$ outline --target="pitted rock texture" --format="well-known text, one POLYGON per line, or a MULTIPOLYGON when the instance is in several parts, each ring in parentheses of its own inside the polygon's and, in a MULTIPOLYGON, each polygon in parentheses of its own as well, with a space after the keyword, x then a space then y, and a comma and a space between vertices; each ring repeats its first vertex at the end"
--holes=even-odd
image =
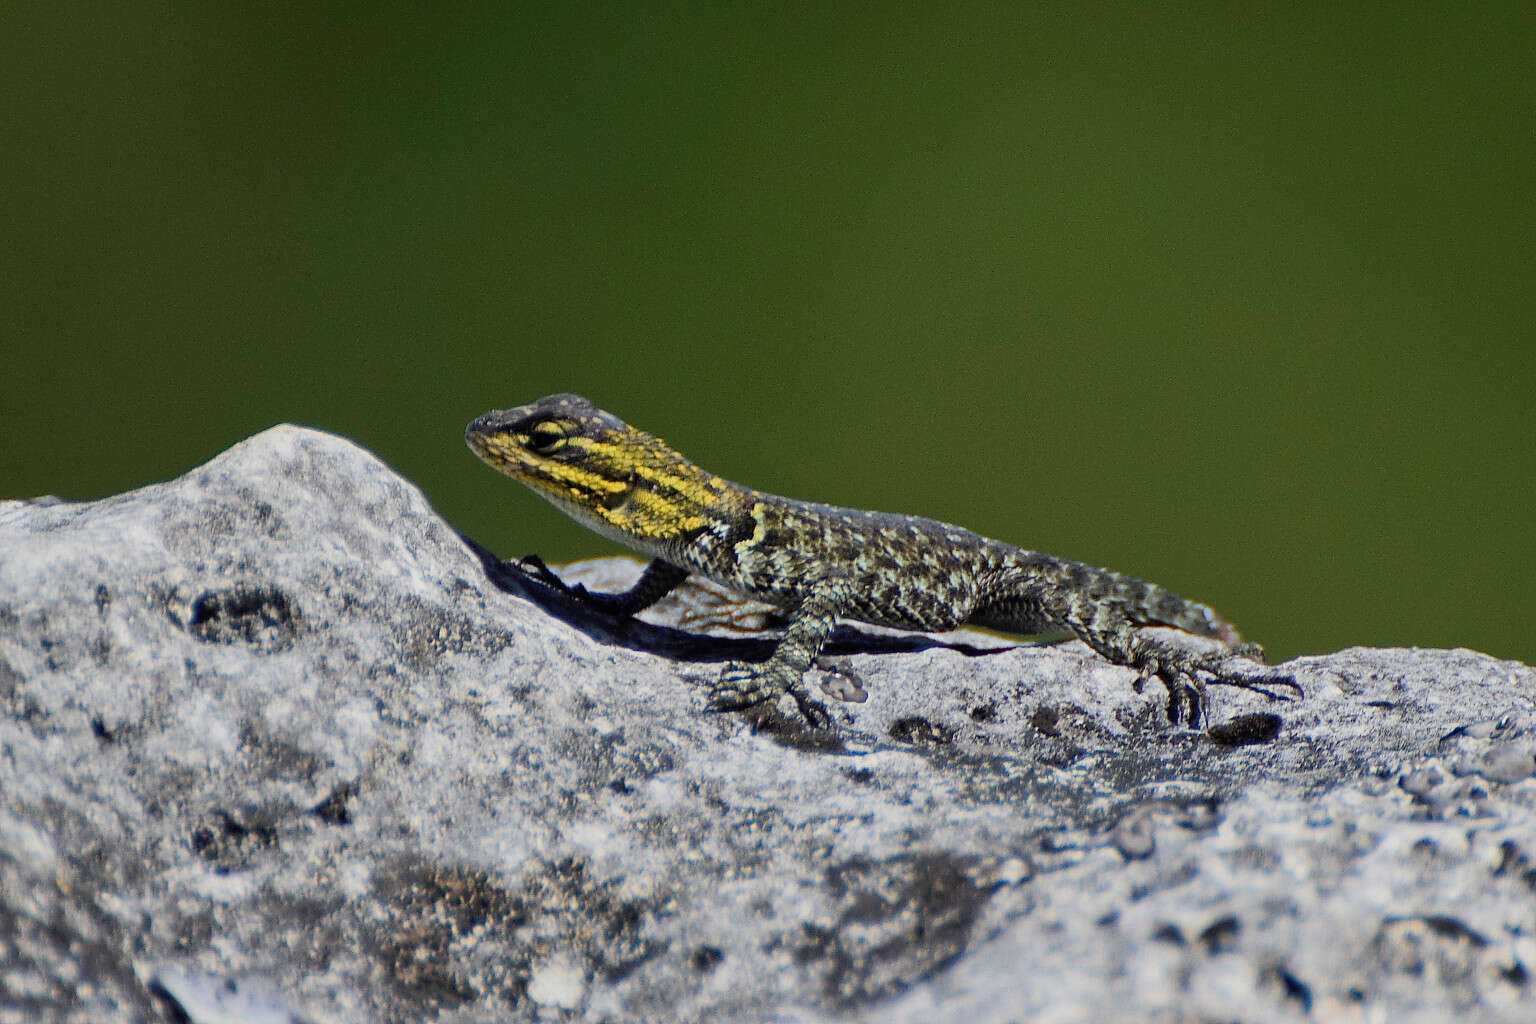
MULTIPOLYGON (((0 502, 0 1021, 661 1021, 1500 1020, 1536 1018, 1536 670, 1469 651, 1354 649, 1290 663, 1308 697, 1289 703, 1217 688, 1209 732, 1167 725, 1161 692, 1073 643, 1024 645, 970 632, 917 638, 845 629, 816 678, 839 724, 835 737, 703 711, 706 686, 727 659, 765 656, 773 614, 694 587, 631 623, 595 617, 455 534, 412 486, 352 443, 314 431, 279 426, 177 480, 93 503, 0 502)), ((639 564, 609 559, 570 568, 571 580, 621 587, 639 564)), ((509 488, 508 516, 555 514, 509 488)))

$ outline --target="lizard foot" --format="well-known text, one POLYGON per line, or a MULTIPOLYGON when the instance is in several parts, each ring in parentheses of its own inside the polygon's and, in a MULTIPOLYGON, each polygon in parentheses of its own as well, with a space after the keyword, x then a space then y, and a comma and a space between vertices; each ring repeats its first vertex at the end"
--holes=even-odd
POLYGON ((567 589, 567 585, 553 572, 538 554, 529 554, 518 559, 508 560, 508 564, 530 577, 548 586, 563 590, 567 589))
POLYGON ((1306 696, 1292 676, 1262 667, 1261 655, 1255 656, 1256 645, 1244 645, 1255 650, 1231 651, 1220 657, 1171 656, 1167 651, 1158 656, 1144 656, 1139 667, 1145 676, 1158 678, 1169 692, 1168 715, 1171 724, 1183 722, 1194 729, 1208 722, 1207 686, 1225 686, 1249 691, 1274 700, 1290 700, 1306 696), (1239 671, 1232 671, 1234 661, 1247 667, 1257 660, 1259 665, 1239 671), (1295 695, 1280 692, 1290 690, 1295 695))
POLYGON ((1168 690, 1168 717, 1171 724, 1183 722, 1193 729, 1209 724, 1207 686, 1225 686, 1249 691, 1277 701, 1288 701, 1306 696, 1301 687, 1288 675, 1272 672, 1247 677, 1229 672, 1218 672, 1208 668, 1188 669, 1164 665, 1159 667, 1155 674, 1168 690), (1281 692, 1284 688, 1295 694, 1281 692))
POLYGON ((798 674, 793 679, 785 678, 785 674, 746 663, 732 662, 727 665, 720 678, 710 691, 708 709, 714 711, 739 711, 757 709, 771 704, 787 692, 793 698, 801 714, 813 728, 828 728, 832 722, 830 714, 821 703, 813 699, 798 674))
POLYGON ((606 614, 621 616, 626 613, 623 595, 591 592, 583 583, 570 584, 561 579, 538 554, 529 554, 510 563, 526 575, 541 584, 567 595, 588 608, 606 614))

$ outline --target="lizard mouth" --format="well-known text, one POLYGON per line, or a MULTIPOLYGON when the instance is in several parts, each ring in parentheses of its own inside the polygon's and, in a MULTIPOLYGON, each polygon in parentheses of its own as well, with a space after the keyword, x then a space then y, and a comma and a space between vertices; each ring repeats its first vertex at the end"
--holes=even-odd
POLYGON ((635 483, 633 476, 626 473, 620 478, 582 463, 585 439, 579 439, 555 457, 531 451, 517 425, 525 422, 527 407, 487 413, 469 424, 465 436, 466 444, 482 461, 565 507, 570 514, 584 518, 600 507, 613 510, 630 499, 635 483))
POLYGON ((491 439, 511 433, 511 428, 521 410, 497 410, 483 414, 469 423, 465 431, 465 441, 478 455, 491 439))
POLYGON ((507 428, 502 413, 489 413, 478 418, 469 424, 465 433, 466 444, 477 456, 495 468, 505 471, 520 470, 526 462, 514 437, 507 428))

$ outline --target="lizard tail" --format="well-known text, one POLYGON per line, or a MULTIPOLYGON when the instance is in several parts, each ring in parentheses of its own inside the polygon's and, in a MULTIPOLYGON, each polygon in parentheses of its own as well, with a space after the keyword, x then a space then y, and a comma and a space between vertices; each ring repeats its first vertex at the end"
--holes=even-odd
POLYGON ((1042 575, 1070 591, 1087 597, 1092 602, 1105 602, 1116 606, 1124 617, 1136 626, 1168 626, 1220 641, 1237 653, 1256 656, 1262 652, 1256 645, 1245 641, 1238 629, 1211 607, 1185 598, 1157 584, 1106 569, 1060 559, 1035 552, 1017 552, 1011 560, 1017 568, 1038 579, 1042 575))
POLYGON ((1186 599, 1158 585, 1130 577, 1121 577, 1123 590, 1127 597, 1126 609, 1130 617, 1140 625, 1165 625, 1219 640, 1231 647, 1248 646, 1236 627, 1209 606, 1186 599))

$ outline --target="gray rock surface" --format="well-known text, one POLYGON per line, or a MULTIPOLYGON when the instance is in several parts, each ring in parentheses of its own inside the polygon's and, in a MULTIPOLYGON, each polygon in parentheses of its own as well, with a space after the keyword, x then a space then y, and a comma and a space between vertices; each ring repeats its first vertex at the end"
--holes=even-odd
MULTIPOLYGON (((0 1021, 625 1021, 1536 1020, 1536 670, 1466 650, 1352 650, 1291 663, 1308 698, 1290 703, 1219 689, 1209 734, 1166 724, 1162 694, 1075 644, 1020 645, 970 633, 916 639, 843 632, 823 681, 841 728, 835 739, 703 712, 704 689, 724 659, 765 654, 764 614, 699 588, 629 624, 594 618, 463 541, 410 484, 351 443, 318 432, 279 426, 177 480, 93 503, 0 503, 0 1021)), ((635 563, 611 560, 576 568, 578 578, 622 580, 635 563)))

